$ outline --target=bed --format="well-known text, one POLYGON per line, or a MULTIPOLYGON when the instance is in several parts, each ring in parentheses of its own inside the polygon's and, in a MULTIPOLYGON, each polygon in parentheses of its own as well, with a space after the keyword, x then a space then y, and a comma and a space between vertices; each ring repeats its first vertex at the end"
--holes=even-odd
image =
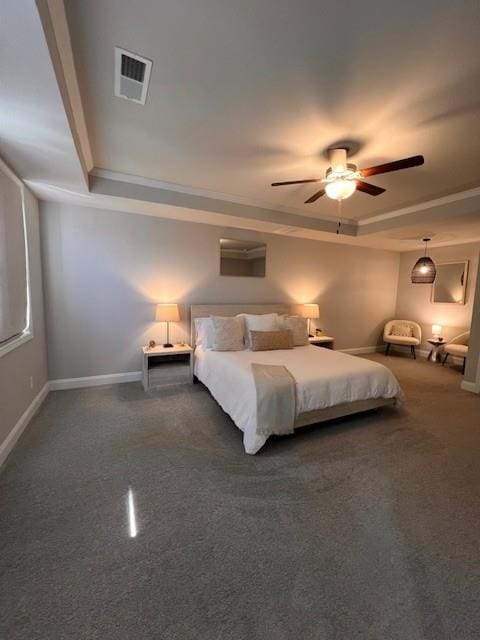
POLYGON ((257 422, 256 388, 252 368, 253 363, 286 366, 295 379, 296 411, 294 426, 296 428, 384 406, 399 404, 404 396, 396 379, 389 369, 378 363, 339 352, 308 345, 286 350, 253 352, 249 350, 229 352, 214 351, 195 344, 195 319, 212 315, 234 316, 240 313, 262 314, 266 313, 291 314, 296 312, 296 305, 193 305, 191 309, 192 343, 194 350, 194 374, 208 389, 213 397, 243 433, 245 453, 256 454, 270 436, 259 432, 257 422))

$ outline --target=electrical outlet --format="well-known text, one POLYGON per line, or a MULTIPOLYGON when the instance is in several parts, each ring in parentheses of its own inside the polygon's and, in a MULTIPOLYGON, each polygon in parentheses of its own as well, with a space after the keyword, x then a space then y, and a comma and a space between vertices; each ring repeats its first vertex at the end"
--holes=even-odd
POLYGON ((33 389, 34 387, 34 380, 33 376, 30 376, 30 381, 29 379, 30 385, 30 389, 33 389))

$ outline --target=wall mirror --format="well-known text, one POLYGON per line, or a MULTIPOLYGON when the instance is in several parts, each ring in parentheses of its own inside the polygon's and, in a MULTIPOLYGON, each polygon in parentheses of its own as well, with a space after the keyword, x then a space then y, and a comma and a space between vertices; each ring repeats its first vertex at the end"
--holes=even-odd
POLYGON ((436 265, 436 276, 435 281, 432 286, 432 303, 439 303, 465 304, 468 269, 468 261, 461 262, 441 263, 436 265))
POLYGON ((220 241, 220 276, 229 276, 265 277, 266 269, 266 244, 260 242, 221 238, 220 241))

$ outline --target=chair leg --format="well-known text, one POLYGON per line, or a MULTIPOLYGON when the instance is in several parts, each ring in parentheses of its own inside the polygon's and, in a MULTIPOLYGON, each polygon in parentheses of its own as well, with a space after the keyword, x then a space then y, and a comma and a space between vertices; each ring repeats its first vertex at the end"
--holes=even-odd
POLYGON ((416 360, 416 356, 415 349, 414 345, 411 345, 411 351, 414 359, 416 360))
POLYGON ((389 343, 387 343, 385 354, 386 355, 390 354, 389 353, 390 348, 391 344, 389 343))
POLYGON ((444 366, 447 361, 449 355, 450 354, 446 353, 442 363, 442 366, 444 366))

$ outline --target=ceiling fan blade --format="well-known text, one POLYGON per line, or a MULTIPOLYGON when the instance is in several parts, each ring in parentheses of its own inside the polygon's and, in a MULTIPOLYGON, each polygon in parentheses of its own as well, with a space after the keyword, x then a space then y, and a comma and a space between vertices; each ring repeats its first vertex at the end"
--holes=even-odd
POLYGON ((357 191, 358 190, 373 196, 377 196, 385 192, 385 189, 369 183, 357 179, 356 184, 357 191))
POLYGON ((281 182, 277 182, 271 183, 271 186, 280 186, 297 184, 312 183, 321 181, 323 179, 306 179, 304 180, 300 180, 281 182))
POLYGON ((424 157, 421 155, 417 155, 400 160, 359 170, 362 177, 368 177, 374 175, 386 173, 422 165, 424 164, 424 157))
POLYGON ((318 199, 325 194, 325 190, 322 188, 305 201, 305 204, 314 202, 318 199))

